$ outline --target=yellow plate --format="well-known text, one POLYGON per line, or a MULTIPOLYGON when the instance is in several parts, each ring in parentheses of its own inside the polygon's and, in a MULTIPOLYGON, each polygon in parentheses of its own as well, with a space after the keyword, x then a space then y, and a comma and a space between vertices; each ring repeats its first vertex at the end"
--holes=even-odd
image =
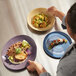
POLYGON ((52 13, 48 13, 46 8, 37 8, 33 10, 32 10, 29 14, 27 18, 28 25, 33 29, 37 31, 46 31, 50 29, 54 26, 55 21, 55 17, 50 14, 52 13), (49 16, 50 22, 50 23, 47 27, 43 28, 38 28, 34 27, 32 23, 32 18, 36 15, 40 13, 43 13, 49 16))

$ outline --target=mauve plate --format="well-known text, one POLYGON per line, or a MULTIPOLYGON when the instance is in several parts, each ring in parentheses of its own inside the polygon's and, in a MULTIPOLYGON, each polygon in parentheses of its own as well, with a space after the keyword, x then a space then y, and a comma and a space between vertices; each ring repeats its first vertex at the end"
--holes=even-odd
POLYGON ((52 32, 47 35, 44 40, 43 45, 44 50, 48 56, 49 55, 50 57, 57 58, 58 59, 62 57, 67 50, 67 49, 72 42, 71 39, 66 33, 58 31, 54 31, 56 32, 52 32), (58 38, 62 39, 66 39, 67 41, 67 43, 60 44, 54 47, 50 50, 48 48, 50 44, 53 40, 60 39, 58 38))
POLYGON ((33 39, 26 35, 19 35, 17 36, 16 36, 12 38, 7 42, 3 48, 2 53, 1 55, 3 64, 9 69, 12 70, 20 70, 26 68, 28 64, 28 60, 35 60, 37 48, 35 43, 33 39), (31 45, 31 53, 23 63, 18 64, 14 64, 10 63, 6 56, 6 53, 9 47, 13 44, 19 41, 22 41, 25 40, 31 45))

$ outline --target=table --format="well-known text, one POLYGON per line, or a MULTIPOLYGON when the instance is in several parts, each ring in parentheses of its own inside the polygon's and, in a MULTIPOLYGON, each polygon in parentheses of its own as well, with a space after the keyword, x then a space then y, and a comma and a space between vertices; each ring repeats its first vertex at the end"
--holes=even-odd
MULTIPOLYGON (((61 21, 57 18, 57 24, 55 24, 55 25, 52 30, 51 30, 47 32, 43 32, 41 33, 33 31, 32 29, 27 26, 27 17, 30 11, 34 9, 35 8, 37 8, 42 7, 47 8, 51 6, 55 6, 56 7, 60 10, 64 12, 66 15, 66 13, 70 7, 74 2, 76 2, 75 0, 62 0, 64 1, 60 0, 0 0, 0 76, 8 76, 6 75, 11 76, 37 76, 37 74, 35 73, 30 74, 27 70, 25 70, 18 72, 14 72, 10 71, 4 67, 4 66, 1 60, 1 54, 2 48, 7 41, 11 38, 17 35, 23 35, 21 34, 27 35, 34 39, 37 46, 37 55, 35 61, 36 61, 42 64, 48 72, 50 72, 52 76, 56 76, 56 72, 58 63, 59 63, 59 59, 54 59, 46 55, 43 49, 43 41, 45 36, 49 33, 56 30, 61 30, 62 32, 62 29, 60 25, 61 25, 61 21), (55 26, 59 27, 56 29, 55 29, 56 27, 55 26)), ((64 32, 68 33, 66 31, 66 30, 64 32)))

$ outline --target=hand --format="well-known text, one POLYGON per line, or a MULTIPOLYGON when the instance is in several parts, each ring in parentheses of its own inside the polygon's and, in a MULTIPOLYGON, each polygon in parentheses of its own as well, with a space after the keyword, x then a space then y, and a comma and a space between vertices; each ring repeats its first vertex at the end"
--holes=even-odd
POLYGON ((50 14, 57 17, 61 20, 62 20, 65 15, 64 13, 58 10, 57 9, 57 8, 53 6, 47 9, 47 11, 51 13, 50 14))
POLYGON ((44 72, 46 72, 46 71, 42 65, 34 61, 30 61, 29 59, 29 67, 28 65, 27 69, 32 72, 34 71, 38 71, 37 72, 39 75, 44 72))
POLYGON ((48 13, 49 12, 54 16, 56 16, 57 12, 58 11, 56 7, 53 6, 47 9, 48 13))

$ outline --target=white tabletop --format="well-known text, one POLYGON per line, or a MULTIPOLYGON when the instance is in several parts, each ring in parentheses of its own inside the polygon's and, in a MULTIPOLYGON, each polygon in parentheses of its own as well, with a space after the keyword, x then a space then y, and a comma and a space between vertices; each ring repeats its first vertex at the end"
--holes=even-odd
MULTIPOLYGON (((60 0, 0 0, 0 76, 8 76, 6 75, 11 76, 37 76, 37 75, 33 73, 34 74, 30 74, 27 70, 25 70, 18 72, 14 72, 10 71, 7 69, 6 69, 1 60, 1 51, 5 43, 11 38, 17 35, 23 35, 21 34, 27 35, 34 39, 37 46, 37 55, 35 61, 36 61, 42 64, 48 72, 50 72, 52 76, 56 76, 56 72, 58 63, 59 63, 59 59, 54 59, 46 55, 43 49, 43 41, 45 36, 49 33, 57 29, 55 29, 55 27, 51 30, 45 33, 44 32, 42 33, 35 32, 29 28, 28 29, 27 22, 27 17, 30 11, 34 9, 35 8, 37 8, 42 7, 47 8, 51 6, 56 6, 57 8, 58 9, 62 11, 66 14, 66 13, 70 7, 74 2, 76 2, 75 0, 62 0, 64 1, 60 0)), ((58 26, 58 29, 57 30, 61 30, 62 32, 61 26, 61 22, 57 17, 57 24, 59 24, 54 26, 58 26)))

